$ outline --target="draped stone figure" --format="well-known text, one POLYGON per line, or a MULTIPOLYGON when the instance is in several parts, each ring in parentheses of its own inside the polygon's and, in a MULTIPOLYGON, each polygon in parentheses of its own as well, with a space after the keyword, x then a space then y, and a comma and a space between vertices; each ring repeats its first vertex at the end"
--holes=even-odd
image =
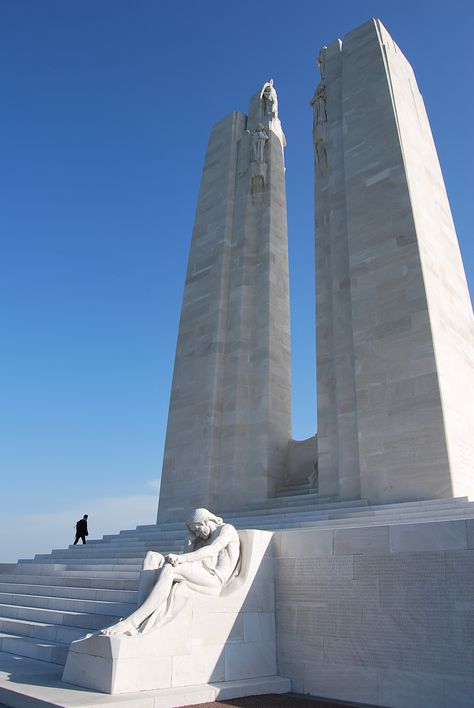
POLYGON ((277 118, 278 116, 278 100, 277 93, 274 87, 273 83, 273 79, 269 79, 271 80, 267 82, 263 85, 261 92, 261 98, 264 102, 265 108, 265 115, 277 118))
POLYGON ((138 607, 130 616, 103 630, 102 634, 110 636, 144 634, 158 627, 165 615, 173 614, 173 601, 175 589, 182 583, 194 591, 210 595, 219 595, 223 587, 235 574, 240 556, 240 542, 236 529, 204 508, 196 509, 186 523, 189 534, 186 553, 180 554, 169 554, 165 557, 151 550, 146 555, 140 580, 138 607))
POLYGON ((325 81, 326 71, 326 58, 327 46, 322 46, 320 50, 319 54, 317 58, 317 63, 319 67, 320 71, 321 81, 325 81))
POLYGON ((314 126, 323 124, 327 122, 326 95, 326 88, 322 82, 318 84, 315 93, 310 103, 313 108, 314 112, 314 126))
POLYGON ((319 175, 323 175, 327 174, 328 170, 328 157, 326 147, 322 139, 317 139, 315 142, 315 148, 317 167, 319 175))
POLYGON ((266 132, 262 123, 258 123, 255 132, 253 133, 251 142, 252 146, 252 161, 257 162, 264 162, 264 153, 265 143, 269 138, 266 132))

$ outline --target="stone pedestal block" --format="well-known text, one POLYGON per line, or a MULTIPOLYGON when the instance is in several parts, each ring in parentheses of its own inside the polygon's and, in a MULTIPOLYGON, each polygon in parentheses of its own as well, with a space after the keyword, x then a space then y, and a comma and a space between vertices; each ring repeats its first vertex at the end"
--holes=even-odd
POLYGON ((94 635, 72 642, 64 670, 63 681, 112 694, 219 683, 276 676, 276 662, 273 559, 270 548, 272 532, 246 530, 239 532, 241 543, 241 563, 239 574, 226 585, 219 597, 208 597, 189 590, 183 585, 179 587, 181 611, 165 625, 147 634, 128 637, 94 635))

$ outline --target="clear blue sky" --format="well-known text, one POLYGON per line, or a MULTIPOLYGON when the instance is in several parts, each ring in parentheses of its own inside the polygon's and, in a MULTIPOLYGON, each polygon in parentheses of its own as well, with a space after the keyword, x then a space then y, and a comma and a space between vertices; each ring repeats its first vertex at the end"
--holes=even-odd
POLYGON ((320 47, 374 16, 380 17, 413 66, 428 109, 471 287, 474 279, 472 38, 474 6, 470 0, 457 0, 439 8, 431 1, 248 2, 117 0, 0 0, 0 334, 0 458, 2 514, 0 562, 69 544, 75 519, 88 511, 92 536, 154 520, 173 363, 186 262, 203 159, 211 125, 231 110, 247 110, 249 96, 272 76, 279 94, 280 114, 288 143, 286 151, 291 283, 295 437, 303 438, 315 433, 313 195, 310 97, 319 78, 314 61, 320 47))

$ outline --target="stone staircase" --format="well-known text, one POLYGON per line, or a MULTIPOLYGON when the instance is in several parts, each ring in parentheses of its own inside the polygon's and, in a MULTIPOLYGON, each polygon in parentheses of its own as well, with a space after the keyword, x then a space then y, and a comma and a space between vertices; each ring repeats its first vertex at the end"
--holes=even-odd
MULTIPOLYGON (((169 523, 141 526, 80 545, 54 550, 49 554, 37 554, 34 559, 23 559, 8 569, 12 572, 0 571, 0 652, 60 666, 64 664, 71 641, 109 625, 132 612, 136 604, 138 576, 147 550, 154 549, 165 552, 181 551, 185 537, 183 523, 169 523)), ((276 531, 284 529, 310 527, 318 529, 350 528, 470 518, 474 518, 474 505, 466 498, 448 499, 370 506, 365 500, 341 501, 322 499, 316 494, 283 495, 274 499, 265 507, 260 504, 249 505, 243 510, 223 513, 224 519, 239 528, 255 528, 276 531)))

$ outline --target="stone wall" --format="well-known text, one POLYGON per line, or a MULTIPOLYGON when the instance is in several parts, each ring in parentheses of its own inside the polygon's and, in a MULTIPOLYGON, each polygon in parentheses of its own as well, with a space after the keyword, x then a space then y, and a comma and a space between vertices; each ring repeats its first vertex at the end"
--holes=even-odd
POLYGON ((474 519, 425 523, 328 530, 303 529, 283 531, 275 535, 277 562, 276 591, 278 674, 291 678, 294 692, 398 708, 466 708, 474 706, 474 519))

